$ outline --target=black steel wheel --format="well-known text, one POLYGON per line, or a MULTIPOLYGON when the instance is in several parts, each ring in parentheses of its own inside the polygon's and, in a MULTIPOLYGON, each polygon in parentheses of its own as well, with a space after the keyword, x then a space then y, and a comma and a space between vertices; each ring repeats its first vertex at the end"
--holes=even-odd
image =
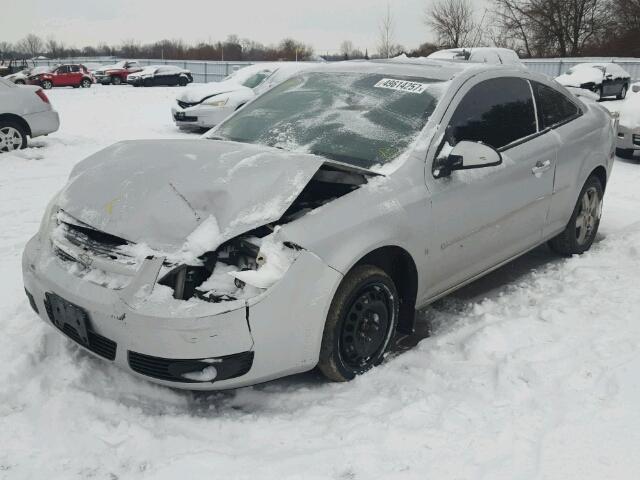
POLYGON ((116 86, 121 85, 122 81, 122 79, 121 78, 117 76, 113 76, 112 78, 111 76, 111 83, 116 86))
POLYGON ((354 268, 342 281, 332 302, 325 326, 318 366, 321 372, 329 379, 335 381, 348 381, 380 364, 396 330, 399 311, 399 299, 395 285, 386 272, 376 266, 362 265, 354 268))

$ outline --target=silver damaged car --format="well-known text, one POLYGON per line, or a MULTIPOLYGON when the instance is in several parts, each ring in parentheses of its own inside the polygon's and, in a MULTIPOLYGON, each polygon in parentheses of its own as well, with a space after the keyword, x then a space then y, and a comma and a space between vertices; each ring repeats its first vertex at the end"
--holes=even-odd
POLYGON ((350 62, 321 66, 299 74, 252 101, 200 139, 120 142, 93 155, 74 167, 67 184, 48 206, 38 233, 27 244, 23 259, 24 282, 30 304, 42 319, 88 351, 139 376, 171 387, 211 390, 245 386, 318 367, 330 380, 347 381, 381 363, 395 333, 412 333, 416 310, 547 241, 561 255, 579 254, 590 248, 598 230, 604 193, 614 157, 615 127, 613 118, 595 102, 580 100, 546 77, 512 67, 433 60, 422 65, 382 62, 350 62))

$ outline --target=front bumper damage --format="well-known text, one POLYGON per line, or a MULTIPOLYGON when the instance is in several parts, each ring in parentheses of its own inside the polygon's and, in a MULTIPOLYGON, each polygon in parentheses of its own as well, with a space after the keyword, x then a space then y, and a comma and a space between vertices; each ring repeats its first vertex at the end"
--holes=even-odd
POLYGON ((217 303, 192 300, 188 302, 168 299, 169 303, 157 302, 147 294, 154 288, 162 259, 147 258, 126 287, 117 291, 82 279, 74 275, 54 253, 49 239, 41 239, 39 233, 28 242, 23 257, 24 285, 33 308, 44 321, 60 330, 52 320, 50 296, 55 295, 84 310, 87 315, 88 345, 82 345, 76 332, 66 327, 63 333, 95 356, 111 362, 135 375, 157 383, 173 387, 196 390, 219 390, 245 386, 309 370, 317 363, 324 324, 330 303, 342 276, 311 252, 302 251, 283 278, 270 288, 254 298, 217 303), (192 376, 193 372, 210 372, 208 365, 214 366, 215 378, 192 376))

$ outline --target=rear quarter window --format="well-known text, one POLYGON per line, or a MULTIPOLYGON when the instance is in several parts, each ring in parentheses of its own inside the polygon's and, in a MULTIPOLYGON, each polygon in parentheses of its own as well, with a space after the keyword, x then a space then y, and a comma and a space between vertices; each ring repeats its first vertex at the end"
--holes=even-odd
POLYGON ((576 103, 564 94, 552 88, 537 82, 531 81, 536 99, 539 121, 541 128, 550 128, 567 122, 581 115, 582 111, 576 103))

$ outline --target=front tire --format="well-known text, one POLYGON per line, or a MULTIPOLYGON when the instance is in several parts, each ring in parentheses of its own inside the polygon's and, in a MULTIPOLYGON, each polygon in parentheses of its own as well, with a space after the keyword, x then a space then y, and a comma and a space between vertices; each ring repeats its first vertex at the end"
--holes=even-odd
POLYGON ((385 271, 373 265, 362 265, 354 268, 342 281, 331 303, 324 330, 318 366, 319 370, 330 380, 340 382, 352 380, 356 376, 364 373, 382 362, 384 354, 392 339, 397 326, 399 313, 399 297, 394 282, 385 271))
POLYGON ((600 221, 602 210, 603 188, 600 179, 596 176, 592 175, 587 180, 580 193, 578 200, 568 224, 564 231, 549 242, 549 246, 557 253, 568 256, 575 254, 581 254, 590 249, 596 236, 600 221))
POLYGON ((80 86, 83 88, 90 88, 92 83, 91 80, 84 78, 86 79, 82 79, 80 86))
POLYGON ((27 144, 27 134, 22 126, 16 123, 7 121, 0 121, 0 152, 9 152, 26 148, 27 144))
POLYGON ((43 82, 42 80, 41 87, 45 90, 50 90, 53 86, 52 82, 48 80, 44 80, 43 82))
POLYGON ((118 86, 122 84, 122 80, 120 77, 116 76, 112 77, 111 78, 111 84, 115 86, 118 86))
POLYGON ((17 85, 24 85, 27 83, 23 80, 16 80, 14 83, 17 85))

